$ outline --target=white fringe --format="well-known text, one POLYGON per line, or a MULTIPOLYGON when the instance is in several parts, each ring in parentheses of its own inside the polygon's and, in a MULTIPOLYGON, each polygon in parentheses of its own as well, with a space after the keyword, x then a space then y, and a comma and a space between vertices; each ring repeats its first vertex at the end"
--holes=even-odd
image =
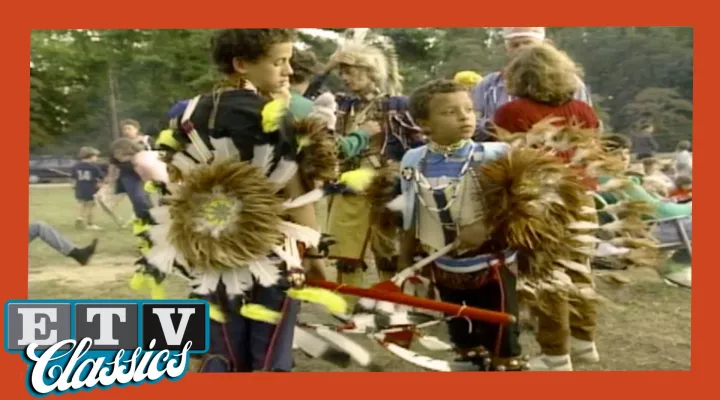
POLYGON ((320 200, 327 195, 322 188, 318 188, 313 190, 298 197, 294 199, 289 199, 283 204, 284 208, 289 209, 293 209, 298 208, 304 206, 308 204, 314 203, 320 200))
POLYGON ((275 285, 280 279, 280 271, 278 267, 268 259, 261 261, 252 261, 248 263, 248 267, 251 274, 257 279, 259 284, 264 287, 269 287, 275 285))
POLYGON ((279 190, 285 187, 289 181, 296 173, 298 169, 297 163, 291 160, 281 159, 275 169, 271 174, 268 179, 271 182, 276 185, 279 190))
POLYGON ((220 278, 220 272, 215 270, 211 269, 198 274, 193 280, 191 284, 195 293, 202 295, 206 295, 211 293, 218 289, 217 288, 220 278))
POLYGON ((258 168, 262 171, 265 176, 268 172, 271 166, 274 153, 274 147, 269 144, 264 144, 266 145, 255 146, 253 150, 253 154, 252 165, 258 168))
POLYGON ((224 270, 221 274, 221 278, 226 288, 226 292, 230 295, 242 295, 251 288, 253 284, 252 275, 249 268, 245 267, 241 267, 224 270))
POLYGON ((238 150, 233 143, 232 139, 228 138, 210 138, 210 141, 214 149, 214 163, 218 163, 233 160, 239 160, 240 155, 238 150))
POLYGON ((401 212, 404 210, 406 204, 405 199, 405 197, 401 194, 396 197, 386 205, 387 208, 392 211, 401 212))

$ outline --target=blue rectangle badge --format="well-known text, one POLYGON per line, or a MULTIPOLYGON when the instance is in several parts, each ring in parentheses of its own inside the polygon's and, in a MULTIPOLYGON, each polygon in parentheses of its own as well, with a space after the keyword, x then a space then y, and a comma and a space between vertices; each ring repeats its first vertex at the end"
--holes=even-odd
POLYGON ((123 386, 157 382, 164 379, 177 380, 184 376, 189 368, 189 355, 206 353, 209 349, 210 321, 209 304, 204 300, 11 300, 6 302, 4 326, 6 351, 20 354, 28 366, 26 384, 29 392, 36 397, 123 386))

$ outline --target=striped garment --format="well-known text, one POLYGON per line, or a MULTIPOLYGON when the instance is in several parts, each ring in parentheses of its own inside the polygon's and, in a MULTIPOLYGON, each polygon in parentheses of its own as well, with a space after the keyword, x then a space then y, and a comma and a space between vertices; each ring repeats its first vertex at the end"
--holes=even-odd
MULTIPOLYGON (((467 225, 477 220, 481 212, 473 198, 471 189, 475 183, 470 171, 460 178, 460 175, 470 161, 475 143, 470 141, 465 146, 446 156, 430 150, 419 165, 418 188, 419 195, 417 221, 417 237, 428 250, 434 251, 454 241, 457 236, 457 225, 467 225), (428 184, 432 189, 426 188, 428 184), (461 183, 455 184, 461 179, 461 183)), ((498 258, 493 255, 478 255, 470 257, 440 257, 435 264, 438 268, 455 273, 468 273, 480 271, 490 266, 498 258)), ((508 262, 514 261, 515 252, 506 252, 505 257, 508 262)))

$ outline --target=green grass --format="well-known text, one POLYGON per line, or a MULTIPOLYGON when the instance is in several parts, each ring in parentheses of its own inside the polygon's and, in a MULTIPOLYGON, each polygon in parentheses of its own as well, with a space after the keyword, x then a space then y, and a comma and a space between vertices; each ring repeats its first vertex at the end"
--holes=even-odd
MULTIPOLYGON (((602 360, 598 365, 576 365, 577 370, 689 370, 690 363, 690 290, 665 285, 654 271, 640 270, 631 273, 632 283, 618 287, 602 279, 597 279, 598 291, 613 302, 614 306, 602 306, 599 311, 597 341, 602 360)), ((120 229, 101 210, 97 210, 97 224, 106 229, 100 232, 79 231, 74 228, 77 207, 70 187, 46 186, 30 187, 30 221, 44 220, 81 246, 87 244, 95 237, 101 238, 97 254, 89 265, 84 267, 57 253, 38 239, 29 246, 29 298, 85 298, 106 299, 139 298, 139 294, 130 290, 128 283, 134 269, 136 240, 128 229, 120 229)), ((389 371, 418 371, 419 369, 396 358, 367 340, 359 337, 358 342, 372 349, 377 362, 389 371)), ((332 365, 297 354, 297 371, 330 371, 332 365)), ((168 279, 168 292, 170 297, 181 298, 186 295, 185 285, 178 279, 168 279)), ((305 306, 300 319, 310 322, 331 320, 313 307, 305 306)), ((532 355, 539 351, 530 331, 521 336, 524 353, 532 355)), ((119 206, 119 214, 123 217, 131 217, 130 203, 125 198, 119 206)), ((446 340, 444 329, 437 329, 434 334, 446 340)), ((371 264, 370 284, 376 278, 371 264)), ((327 278, 332 279, 334 274, 329 269, 327 278)))

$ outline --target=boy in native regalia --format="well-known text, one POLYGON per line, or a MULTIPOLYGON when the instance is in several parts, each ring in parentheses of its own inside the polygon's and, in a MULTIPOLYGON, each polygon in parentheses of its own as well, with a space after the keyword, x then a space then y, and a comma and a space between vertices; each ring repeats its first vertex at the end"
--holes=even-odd
MULTIPOLYGON (((368 132, 371 136, 367 148, 359 156, 342 159, 341 168, 343 172, 360 169, 378 169, 397 164, 407 149, 422 144, 421 134, 407 112, 407 98, 400 96, 401 82, 393 47, 386 41, 379 41, 377 45, 371 45, 365 41, 366 30, 354 30, 355 36, 345 42, 330 59, 328 69, 337 68, 341 78, 353 94, 336 96, 339 108, 336 133, 343 136, 359 130, 368 132)), ((397 225, 394 217, 381 209, 377 210, 371 207, 373 187, 365 193, 341 194, 334 195, 330 200, 327 233, 338 242, 329 250, 329 258, 337 260, 338 282, 363 287, 363 273, 367 269, 364 261, 367 248, 371 250, 381 279, 387 279, 397 272, 397 225)), ((397 174, 397 168, 390 167, 388 172, 397 174)))
MULTIPOLYGON (((289 99, 288 81, 295 31, 290 29, 226 29, 216 32, 212 42, 213 61, 227 78, 208 95, 199 96, 182 105, 183 111, 172 138, 162 137, 168 163, 167 179, 157 170, 158 160, 149 158, 142 166, 148 179, 163 181, 163 190, 168 194, 152 212, 154 223, 150 230, 151 247, 132 281, 136 289, 146 284, 156 289, 169 274, 178 272, 191 282, 192 297, 205 299, 211 303, 211 335, 209 352, 194 363, 193 369, 202 372, 290 371, 292 367, 292 341, 300 299, 335 306, 334 312, 345 313, 343 300, 333 294, 302 286, 307 272, 323 278, 322 261, 316 252, 322 236, 318 231, 312 201, 318 199, 306 193, 335 177, 335 143, 323 119, 296 120, 288 111, 289 99)), ((161 291, 155 289, 153 297, 162 297, 161 291)))
MULTIPOLYGON (((586 191, 579 176, 542 148, 511 148, 507 143, 489 142, 478 143, 471 140, 476 124, 471 98, 463 86, 451 81, 433 81, 419 88, 411 97, 409 110, 430 140, 429 144, 406 152, 401 165, 401 196, 390 202, 389 208, 402 211, 404 236, 402 240, 400 266, 405 268, 417 254, 442 254, 450 247, 451 251, 436 259, 425 274, 429 276, 444 301, 518 315, 517 282, 521 281, 536 288, 578 290, 564 272, 568 267, 578 267, 571 257, 580 239, 570 227, 593 228, 583 225, 583 201, 586 191), (520 253, 530 259, 528 263, 518 263, 520 253)), ((448 322, 450 338, 458 353, 473 360, 481 361, 491 370, 518 370, 530 367, 520 358, 519 331, 517 323, 501 327, 454 318, 448 322)))

